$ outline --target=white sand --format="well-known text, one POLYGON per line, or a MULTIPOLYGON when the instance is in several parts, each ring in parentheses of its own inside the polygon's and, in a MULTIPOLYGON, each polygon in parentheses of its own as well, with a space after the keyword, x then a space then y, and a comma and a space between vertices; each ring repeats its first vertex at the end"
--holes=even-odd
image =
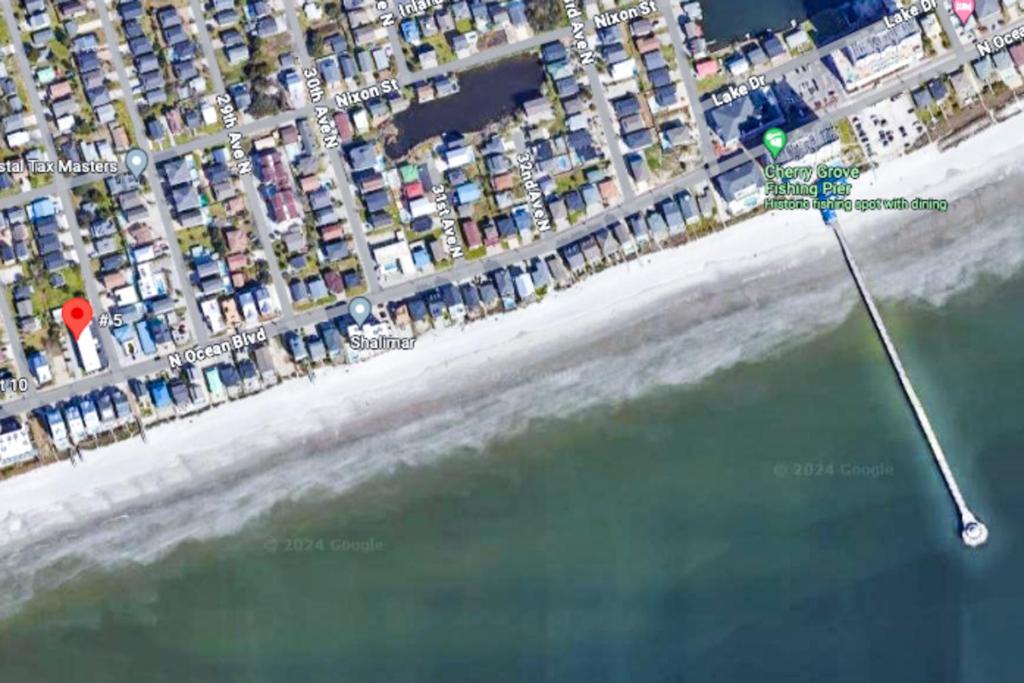
MULTIPOLYGON (((47 466, 0 483, 0 546, 26 541, 63 524, 80 523, 92 515, 115 516, 123 504, 142 502, 154 493, 247 461, 264 446, 303 438, 321 429, 389 413, 396 405, 431 401, 431 387, 472 381, 496 364, 529 363, 531 356, 555 348, 598 327, 612 325, 666 297, 706 283, 747 276, 765 270, 793 269, 835 249, 834 239, 815 212, 776 212, 738 225, 703 240, 604 271, 563 292, 552 293, 543 303, 456 329, 437 331, 418 340, 415 350, 393 352, 357 365, 320 370, 316 383, 295 379, 258 395, 225 405, 190 419, 162 425, 150 431, 145 445, 138 438, 86 453, 86 461, 75 468, 66 462, 47 466)), ((980 182, 992 180, 1017 161, 1015 155, 1024 145, 1024 117, 1018 116, 943 154, 931 147, 888 164, 855 184, 854 197, 925 196, 952 200, 980 182)), ((870 220, 881 214, 841 217, 852 233, 883 234, 911 212, 870 220)))

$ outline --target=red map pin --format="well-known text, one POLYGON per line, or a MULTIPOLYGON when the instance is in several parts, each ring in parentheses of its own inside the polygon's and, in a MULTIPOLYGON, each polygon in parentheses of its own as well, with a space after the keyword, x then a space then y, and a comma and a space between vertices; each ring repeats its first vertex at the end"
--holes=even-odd
POLYGON ((62 317, 65 323, 72 333, 77 342, 83 330, 88 326, 92 319, 93 315, 93 310, 90 303, 86 299, 77 297, 68 300, 62 307, 62 317))

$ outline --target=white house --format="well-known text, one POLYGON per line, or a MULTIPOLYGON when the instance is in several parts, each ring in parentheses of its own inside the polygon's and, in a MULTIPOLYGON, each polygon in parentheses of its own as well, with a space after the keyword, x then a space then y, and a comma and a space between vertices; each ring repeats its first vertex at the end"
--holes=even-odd
POLYGON ((31 460, 36 457, 37 453, 31 441, 27 425, 21 422, 17 417, 9 416, 0 420, 0 469, 31 460))

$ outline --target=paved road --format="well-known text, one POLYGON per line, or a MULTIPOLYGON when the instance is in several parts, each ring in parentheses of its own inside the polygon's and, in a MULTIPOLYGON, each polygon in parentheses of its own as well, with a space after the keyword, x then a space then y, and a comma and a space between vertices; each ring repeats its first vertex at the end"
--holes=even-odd
MULTIPOLYGON (((279 127, 295 121, 300 118, 312 116, 314 111, 312 106, 306 106, 298 109, 283 111, 271 116, 261 118, 233 127, 230 132, 240 133, 244 137, 250 137, 254 134, 279 127)), ((179 157, 195 152, 218 146, 228 145, 228 130, 223 130, 218 132, 194 138, 186 142, 158 152, 153 155, 156 162, 160 162, 179 157)))
POLYGON ((251 174, 242 176, 242 183, 247 199, 248 209, 254 220, 257 229, 258 239, 264 251, 273 283, 283 312, 287 317, 293 313, 292 301, 274 249, 274 241, 265 214, 265 206, 251 174))
MULTIPOLYGON (((696 169, 675 178, 659 188, 644 193, 598 216, 561 231, 545 233, 542 237, 515 250, 473 261, 461 261, 446 272, 426 275, 389 286, 370 298, 376 303, 400 300, 442 283, 467 280, 499 267, 504 267, 547 254, 600 228, 653 205, 666 197, 709 180, 710 176, 706 169, 696 169)), ((126 381, 130 377, 139 377, 167 368, 166 361, 157 359, 131 367, 130 374, 122 371, 87 378, 75 383, 4 403, 2 409, 11 413, 21 412, 108 384, 126 381)), ((327 320, 347 313, 347 305, 336 305, 288 316, 265 326, 269 334, 278 334, 327 320)), ((907 89, 909 83, 901 81, 880 90, 866 92, 825 119, 834 122, 907 89)), ((949 55, 938 63, 930 64, 923 72, 919 70, 911 81, 915 83, 932 72, 944 73, 957 63, 956 55, 949 55)), ((747 154, 739 154, 718 163, 718 172, 724 172, 749 162, 747 154)), ((790 137, 795 140, 817 125, 817 120, 790 132, 790 137)), ((762 145, 749 149, 749 155, 760 156, 767 153, 762 145)))
MULTIPOLYGON (((348 228, 352 235, 360 265, 370 294, 374 294, 381 289, 375 266, 366 236, 367 228, 359 212, 357 203, 352 190, 353 182, 341 157, 340 149, 326 150, 326 155, 342 198, 342 202, 348 223, 348 228)), ((313 67, 313 62, 301 33, 295 29, 293 33, 293 43, 303 69, 313 67)), ((299 26, 297 12, 293 3, 285 3, 289 26, 299 26)), ((396 57, 398 61, 400 74, 405 65, 404 58, 400 53, 400 46, 395 45, 399 51, 396 57)), ((313 113, 310 106, 310 116, 313 113)))
POLYGON ((963 63, 970 61, 971 57, 968 53, 968 49, 964 45, 951 18, 949 6, 944 2, 939 2, 935 13, 941 26, 952 46, 954 52, 963 63))
POLYGON ((546 43, 567 37, 571 34, 568 28, 561 28, 539 34, 525 40, 511 43, 476 53, 466 58, 450 62, 432 68, 409 73, 409 82, 399 81, 402 85, 430 79, 438 76, 470 70, 479 66, 504 59, 538 47, 546 43))
POLYGON ((8 286, 2 286, 0 290, 0 314, 3 320, 4 330, 11 345, 17 371, 17 376, 29 379, 29 393, 34 394, 36 390, 25 352, 18 333, 17 320, 11 305, 10 292, 8 286))
MULTIPOLYGON (((203 4, 203 0, 189 0, 189 2, 197 32, 196 38, 203 53, 209 75, 215 92, 220 93, 226 92, 224 83, 215 54, 215 49, 207 28, 203 4)), ((100 4, 104 0, 97 0, 100 4)))
POLYGON ((412 82, 410 75, 410 69, 404 54, 402 43, 398 31, 398 21, 400 17, 397 7, 403 0, 391 0, 392 9, 395 19, 387 29, 388 37, 396 64, 398 73, 398 79, 400 83, 405 84, 412 82))
MULTIPOLYGON (((830 43, 825 44, 791 58, 758 74, 764 76, 768 84, 782 79, 790 72, 821 60, 829 54, 835 51, 886 29, 884 21, 879 21, 845 36, 830 43)), ((705 111, 715 107, 708 95, 702 101, 702 105, 705 111)), ((940 22, 943 13, 939 12, 940 22)), ((746 80, 740 78, 738 82, 746 80)), ((954 44, 960 43, 957 39, 954 44)))
POLYGON ((630 201, 636 194, 626 166, 617 130, 613 120, 611 109, 605 90, 602 86, 596 65, 592 63, 584 67, 589 81, 591 93, 597 108, 598 116, 606 141, 606 147, 610 153, 612 163, 619 186, 625 199, 630 201))
MULTIPOLYGON (((180 293, 183 297, 193 333, 200 343, 206 343, 209 337, 207 328, 199 309, 198 302, 190 282, 189 269, 186 264, 174 227, 170 212, 170 203, 165 194, 155 164, 151 160, 144 172, 144 176, 155 199, 162 226, 155 226, 162 235, 168 246, 180 286, 180 293)), ((96 2, 100 18, 115 68, 122 83, 123 95, 137 144, 141 147, 146 144, 145 129, 139 109, 129 86, 130 81, 120 49, 117 33, 110 18, 108 10, 104 2, 96 2)))
POLYGON ((381 287, 375 263, 368 244, 366 226, 357 208, 357 201, 352 190, 354 184, 342 159, 340 150, 335 149, 328 152, 328 158, 339 187, 359 261, 370 294, 374 294, 380 291, 381 287))
MULTIPOLYGON (((426 275, 384 288, 371 297, 376 303, 403 299, 418 292, 445 282, 466 280, 499 267, 503 267, 549 253, 561 246, 579 239, 596 229, 651 206, 665 197, 708 180, 711 176, 706 169, 696 169, 673 179, 661 187, 637 196, 601 215, 556 233, 546 233, 540 238, 515 250, 474 261, 462 261, 446 272, 426 275)), ((866 92, 815 121, 789 132, 791 139, 797 139, 824 120, 833 123, 906 90, 923 80, 946 73, 966 63, 970 54, 965 51, 960 54, 950 54, 909 71, 883 88, 866 92)), ((21 412, 108 384, 121 382, 165 369, 167 360, 155 359, 131 367, 130 372, 118 369, 101 375, 88 377, 72 384, 5 402, 0 410, 13 413, 21 412)), ((342 304, 284 316, 280 320, 265 326, 269 334, 275 335, 327 320, 347 313, 347 306, 342 304)), ((762 146, 757 146, 718 163, 717 172, 724 172, 748 162, 751 156, 763 156, 766 152, 762 146)), ((1006 31, 1024 23, 1022 19, 1007 26, 1006 31)))
MULTIPOLYGON (((85 247, 68 184, 67 178, 55 171, 53 187, 63 207, 63 211, 69 226, 69 230, 83 276, 83 281, 89 301, 100 302, 97 283, 91 271, 89 257, 85 247)), ((44 146, 49 159, 58 160, 55 142, 49 127, 45 109, 41 101, 32 73, 31 67, 21 40, 14 40, 14 54, 16 63, 26 88, 28 97, 42 136, 44 146)), ((115 344, 108 328, 99 328, 99 333, 96 338, 104 355, 113 369, 117 369, 119 365, 115 344)), ((5 21, 10 31, 17 31, 18 25, 10 3, 2 3, 5 21)), ((12 343, 17 343, 15 332, 11 332, 12 343)))
POLYGON ((674 15, 670 0, 658 0, 659 9, 666 21, 679 63, 679 68, 689 104, 692 118, 698 134, 698 140, 701 158, 705 160, 712 160, 716 158, 712 134, 704 114, 694 72, 691 67, 689 51, 686 47, 681 29, 677 17, 674 15))
MULTIPOLYGON (((0 199, 0 211, 11 207, 22 206, 42 197, 57 194, 57 189, 54 183, 44 185, 33 188, 28 191, 6 196, 0 199)), ((105 180, 109 175, 97 173, 93 174, 79 175, 68 178, 68 185, 71 190, 105 180)), ((42 125, 47 125, 44 121, 42 125)))

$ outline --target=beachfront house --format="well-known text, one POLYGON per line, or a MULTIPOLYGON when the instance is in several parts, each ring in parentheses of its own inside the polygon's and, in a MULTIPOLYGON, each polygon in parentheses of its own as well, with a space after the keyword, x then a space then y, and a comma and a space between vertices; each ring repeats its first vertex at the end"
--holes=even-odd
POLYGON ((27 424, 15 416, 8 416, 0 419, 0 469, 26 462, 33 459, 37 456, 37 452, 31 440, 27 424))
POLYGON ((754 162, 748 162, 742 165, 720 174, 714 178, 714 182, 726 206, 728 213, 733 216, 741 215, 757 208, 763 200, 765 182, 760 169, 754 162))

